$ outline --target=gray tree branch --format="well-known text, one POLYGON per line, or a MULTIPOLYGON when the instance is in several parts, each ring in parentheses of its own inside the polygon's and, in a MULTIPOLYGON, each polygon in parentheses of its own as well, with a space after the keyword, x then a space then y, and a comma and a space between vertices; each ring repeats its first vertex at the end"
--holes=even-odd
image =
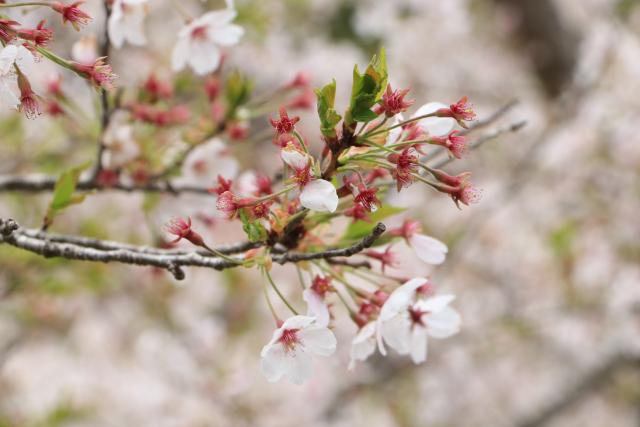
MULTIPOLYGON (((179 252, 168 249, 159 249, 75 236, 52 235, 34 230, 24 230, 12 219, 0 219, 0 242, 47 257, 60 257, 68 259, 108 263, 115 262, 144 266, 151 266, 166 269, 178 280, 184 279, 185 275, 181 267, 188 266, 204 267, 221 270, 242 265, 243 257, 234 257, 234 262, 198 252, 179 252)), ((314 253, 294 252, 275 253, 271 256, 274 262, 281 264, 320 259, 330 259, 351 256, 373 245, 386 229, 383 223, 378 223, 371 233, 355 244, 346 248, 334 249, 314 253)), ((260 244, 243 243, 220 248, 223 253, 234 254, 255 247, 260 244)))

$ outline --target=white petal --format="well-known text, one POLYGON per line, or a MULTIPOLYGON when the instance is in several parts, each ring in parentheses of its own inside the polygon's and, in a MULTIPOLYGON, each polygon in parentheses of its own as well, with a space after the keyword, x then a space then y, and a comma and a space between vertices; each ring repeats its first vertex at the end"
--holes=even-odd
POLYGON ((295 384, 300 385, 310 378, 313 372, 313 368, 311 355, 304 351, 299 346, 294 353, 288 353, 287 355, 285 367, 285 374, 289 381, 295 384))
POLYGON ((334 212, 338 205, 339 199, 335 188, 331 182, 321 179, 317 179, 309 182, 304 188, 300 195, 300 201, 303 206, 309 209, 322 212, 334 212))
POLYGON ((409 243, 421 260, 426 263, 436 265, 443 263, 446 257, 448 250, 447 246, 442 242, 432 237, 421 234, 415 234, 409 238, 409 243))
POLYGON ((189 40, 187 36, 183 37, 179 37, 173 50, 172 55, 172 67, 173 71, 180 71, 185 67, 190 56, 190 47, 189 40))
POLYGON ((286 164, 296 170, 302 170, 306 168, 309 164, 311 160, 307 154, 295 149, 285 148, 280 151, 281 158, 286 164))
POLYGON ((411 334, 411 349, 410 353, 412 361, 417 364, 425 362, 427 358, 427 351, 428 345, 427 332, 425 328, 421 327, 414 327, 411 334))
POLYGON ((284 322, 280 329, 302 329, 307 327, 312 324, 316 318, 308 316, 297 315, 289 318, 284 322))
POLYGON ((192 41, 190 48, 190 56, 188 61, 194 72, 199 75, 204 75, 216 70, 220 64, 221 60, 221 54, 219 48, 214 43, 207 41, 192 41))
POLYGON ((283 346, 279 345, 272 346, 268 345, 262 349, 261 366, 261 370, 263 374, 269 382, 276 382, 281 378, 287 369, 288 358, 287 357, 283 346))
POLYGON ((8 108, 16 109, 20 106, 20 101, 18 97, 9 89, 4 81, 0 81, 0 102, 4 105, 10 107, 8 108))
POLYGON ((407 311, 405 311, 381 323, 380 327, 382 337, 386 343, 400 354, 408 354, 411 349, 411 328, 412 324, 407 311))
POLYGON ((362 328, 360 330, 353 340, 350 353, 351 361, 350 359, 349 369, 353 369, 356 361, 364 361, 375 352, 376 342, 375 338, 376 330, 376 322, 370 322, 362 328))
POLYGON ((300 331, 299 334, 302 344, 310 353, 321 356, 330 356, 335 352, 337 343, 335 336, 332 331, 325 327, 318 325, 313 325, 300 331))
MULTIPOLYGON (((403 130, 401 126, 392 129, 388 132, 386 140, 385 145, 389 145, 397 142, 398 137, 400 136, 403 130)), ((403 117, 402 113, 398 113, 394 118, 390 126, 394 126, 404 121, 404 117, 403 117)))
MULTIPOLYGON (((446 134, 454 128, 455 120, 448 117, 443 118, 439 117, 429 117, 419 121, 420 126, 432 136, 441 136, 446 134)), ((444 104, 436 102, 428 103, 420 107, 412 117, 416 117, 432 113, 443 108, 448 108, 448 106, 444 104)))
POLYGON ((26 76, 31 76, 32 72, 35 67, 35 60, 33 54, 28 49, 21 45, 17 48, 17 54, 15 60, 16 64, 26 76))
POLYGON ((316 324, 323 326, 328 326, 330 319, 330 315, 328 306, 324 299, 314 291, 308 287, 303 293, 303 300, 307 302, 308 306, 308 310, 307 314, 316 318, 316 324))
POLYGON ((451 294, 444 294, 436 296, 423 300, 418 301, 415 305, 416 308, 422 311, 434 313, 439 312, 446 308, 451 302, 455 300, 455 295, 451 294))
POLYGON ((457 311, 456 311, 450 307, 446 307, 445 309, 437 313, 430 314, 425 316, 425 323, 427 327, 427 331, 429 335, 435 338, 446 338, 459 332, 460 328, 461 320, 460 316, 457 311))
POLYGON ((208 38, 212 41, 221 46, 230 46, 236 44, 244 34, 244 30, 242 27, 235 25, 231 24, 225 26, 221 28, 211 28, 208 32, 208 38))
POLYGON ((14 45, 9 45, 4 47, 0 53, 0 75, 7 75, 12 71, 12 67, 15 61, 17 54, 17 47, 14 45))
POLYGON ((394 290, 389 296, 383 305, 380 312, 380 319, 384 321, 407 309, 414 299, 416 289, 428 282, 428 280, 424 278, 419 277, 417 278, 413 278, 394 290))

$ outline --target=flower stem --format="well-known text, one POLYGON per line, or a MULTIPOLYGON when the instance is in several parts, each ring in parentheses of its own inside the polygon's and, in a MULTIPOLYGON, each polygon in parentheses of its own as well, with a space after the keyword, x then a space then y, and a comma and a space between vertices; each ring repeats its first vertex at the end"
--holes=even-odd
POLYGON ((295 310, 284 296, 276 285, 266 267, 263 271, 268 280, 272 287, 279 297, 294 315, 298 315, 299 313, 295 310))

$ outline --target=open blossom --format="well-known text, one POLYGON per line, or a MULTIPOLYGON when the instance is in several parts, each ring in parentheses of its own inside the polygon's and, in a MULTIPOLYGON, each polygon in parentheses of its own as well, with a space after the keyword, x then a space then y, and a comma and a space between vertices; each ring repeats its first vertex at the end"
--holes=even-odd
POLYGON ((415 364, 426 361, 427 355, 428 337, 439 338, 444 338, 454 335, 459 331, 461 320, 459 314, 448 305, 456 298, 452 295, 441 295, 419 300, 417 290, 429 281, 423 278, 415 278, 408 281, 392 292, 387 300, 381 308, 378 320, 377 338, 380 351, 383 355, 386 354, 385 343, 401 354, 409 354, 415 364))
POLYGON ((281 159, 294 170, 294 179, 301 188, 300 201, 303 206, 312 210, 324 212, 333 212, 336 210, 339 200, 335 186, 331 182, 321 179, 312 178, 311 165, 312 158, 307 154, 297 149, 293 144, 289 143, 286 147, 281 150, 281 159))
POLYGON ((312 356, 321 356, 326 357, 331 355, 335 352, 337 341, 334 335, 327 327, 319 325, 314 317, 297 315, 288 319, 274 332, 271 341, 261 350, 261 369, 263 374, 269 382, 278 382, 283 376, 291 382, 299 385, 310 379, 313 373, 313 365, 312 356))
POLYGON ((15 84, 16 76, 14 65, 17 65, 23 75, 28 76, 31 72, 35 63, 32 53, 23 46, 8 45, 0 50, 0 102, 10 108, 17 109, 21 104, 21 99, 12 91, 11 86, 15 84))
POLYGON ((80 31, 80 28, 88 24, 92 19, 90 15, 78 7, 84 3, 84 1, 77 1, 70 4, 66 4, 56 1, 51 4, 51 8, 58 13, 62 15, 63 23, 70 22, 76 31, 80 31))
POLYGON ((448 250, 447 246, 439 240, 429 236, 420 233, 421 225, 417 221, 406 219, 402 226, 389 231, 389 235, 403 237, 407 243, 424 263, 436 265, 443 263, 446 257, 448 250))
POLYGON ((109 37, 112 43, 116 48, 121 48, 125 41, 133 45, 140 46, 146 44, 146 38, 144 32, 144 22, 148 9, 148 0, 115 0, 112 5, 112 9, 108 24, 109 37))
POLYGON ((231 23, 237 15, 236 11, 231 9, 208 12, 186 25, 178 34, 178 40, 173 50, 172 57, 172 66, 175 71, 180 71, 188 65, 193 69, 196 74, 203 75, 215 71, 220 65, 222 56, 221 47, 229 46, 237 43, 244 33, 244 29, 231 23))

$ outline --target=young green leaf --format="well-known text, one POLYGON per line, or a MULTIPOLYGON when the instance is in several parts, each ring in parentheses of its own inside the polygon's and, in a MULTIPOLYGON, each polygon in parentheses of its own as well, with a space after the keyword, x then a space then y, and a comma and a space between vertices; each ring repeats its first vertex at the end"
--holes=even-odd
POLYGON ((69 206, 81 203, 88 194, 74 194, 81 173, 92 164, 88 162, 63 172, 56 182, 54 189, 52 198, 43 221, 43 228, 47 228, 52 224, 55 217, 69 206))
POLYGON ((267 232, 265 228, 259 220, 251 221, 244 209, 240 209, 239 213, 239 217, 243 225, 243 229, 247 235, 249 241, 254 242, 261 241, 265 240, 267 236, 267 232))
POLYGON ((336 87, 336 81, 334 80, 320 89, 314 89, 317 97, 317 107, 321 125, 321 131, 323 135, 329 138, 336 138, 336 132, 335 127, 340 121, 342 117, 338 114, 334 108, 336 87))
POLYGON ((349 126, 356 122, 368 122, 374 120, 377 116, 371 109, 380 99, 386 88, 388 76, 385 51, 382 48, 379 55, 374 55, 364 73, 360 74, 357 64, 354 68, 352 89, 350 105, 345 115, 345 123, 349 126))

